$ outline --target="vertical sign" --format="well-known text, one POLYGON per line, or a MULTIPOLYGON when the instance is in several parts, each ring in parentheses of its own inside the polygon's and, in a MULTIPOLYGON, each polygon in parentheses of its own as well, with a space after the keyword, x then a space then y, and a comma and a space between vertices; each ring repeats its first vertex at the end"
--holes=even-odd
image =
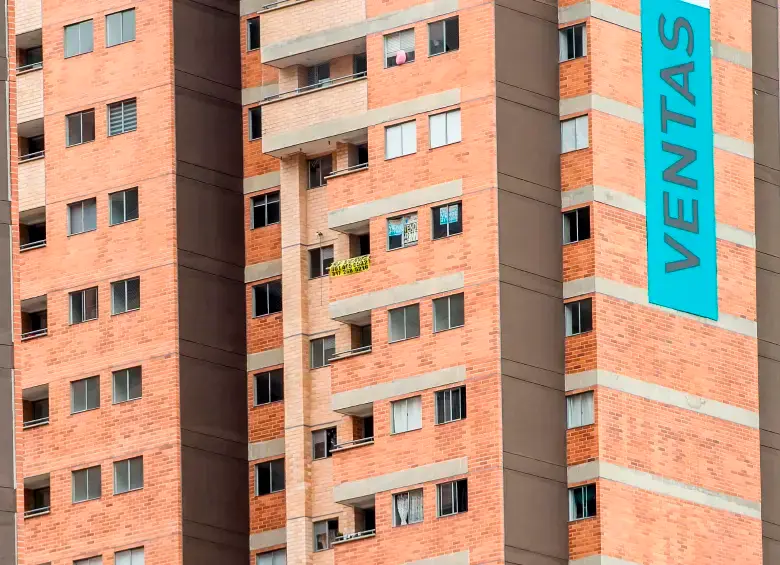
POLYGON ((709 0, 642 0, 641 10, 645 153, 649 299, 651 303, 712 319, 718 318, 714 180, 712 84, 709 0))

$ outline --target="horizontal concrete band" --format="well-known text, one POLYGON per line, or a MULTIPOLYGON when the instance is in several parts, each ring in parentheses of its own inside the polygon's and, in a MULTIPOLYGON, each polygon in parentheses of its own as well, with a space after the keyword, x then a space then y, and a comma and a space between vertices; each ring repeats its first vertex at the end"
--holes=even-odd
POLYGON ((378 493, 438 480, 465 474, 468 472, 468 457, 456 459, 425 465, 357 481, 344 483, 334 486, 333 491, 334 501, 339 503, 374 495, 378 493))
POLYGON ((465 551, 446 555, 408 562, 403 565, 469 565, 470 554, 468 550, 465 551))
POLYGON ((249 547, 250 551, 260 550, 281 545, 286 544, 286 528, 281 528, 277 529, 249 535, 249 547))
POLYGON ((638 563, 604 555, 592 555, 586 557, 574 560, 569 560, 569 565, 640 565, 638 563))
POLYGON ((759 413, 755 412, 689 393, 603 370, 597 369, 565 375, 565 382, 566 392, 574 391, 595 386, 603 387, 655 402, 741 425, 755 429, 759 429, 759 413))
POLYGON ((459 6, 458 0, 435 0, 398 11, 385 14, 343 26, 335 27, 291 39, 270 44, 263 46, 261 50, 261 59, 264 64, 272 64, 276 61, 311 51, 362 38, 374 33, 380 33, 390 29, 411 24, 457 11, 459 6))
POLYGON ((284 360, 284 352, 283 348, 279 348, 247 355, 247 371, 254 371, 263 369, 274 366, 283 364, 284 360))
MULTIPOLYGON (((597 19, 637 32, 641 33, 641 16, 602 3, 594 0, 587 0, 570 6, 559 8, 559 24, 566 24, 590 17, 597 19)), ((711 41, 712 56, 752 70, 752 53, 718 42, 711 41)))
POLYGON ((403 395, 451 384, 463 382, 466 377, 466 366, 456 366, 411 377, 391 381, 391 382, 372 385, 362 388, 334 394, 331 401, 333 411, 340 411, 403 395))
MULTIPOLYGON (((588 185, 574 190, 562 191, 562 207, 566 208, 592 202, 596 202, 618 208, 626 211, 644 216, 646 215, 646 205, 645 201, 617 190, 601 186, 588 185)), ((756 245, 756 237, 754 233, 726 224, 718 222, 716 226, 716 238, 738 245, 755 249, 756 245)))
MULTIPOLYGON (((562 117, 593 110, 638 124, 643 125, 643 109, 595 94, 588 94, 580 96, 562 99, 559 103, 559 112, 562 117)), ((715 148, 750 159, 754 159, 754 147, 753 143, 728 136, 715 132, 713 142, 715 148)))
POLYGON ((270 261, 247 266, 245 269, 245 283, 251 283, 257 281, 279 276, 282 274, 282 263, 280 259, 270 261))
POLYGON ((251 177, 245 178, 243 182, 243 190, 245 195, 264 190, 280 186, 280 171, 274 171, 268 173, 251 177))
POLYGON ((636 287, 599 277, 586 277, 581 279, 565 282, 563 286, 564 299, 571 298, 585 294, 596 293, 608 296, 632 303, 652 308, 679 317, 688 319, 753 338, 757 338, 757 322, 720 312, 718 320, 713 320, 649 303, 648 289, 636 287))
POLYGON ((379 291, 372 292, 330 303, 329 308, 329 314, 332 319, 338 319, 351 315, 408 301, 419 299, 428 296, 455 290, 462 289, 464 285, 464 274, 461 272, 436 278, 422 280, 379 291))
POLYGON ((461 93, 460 88, 429 95, 422 96, 409 100, 355 114, 351 114, 314 124, 301 128, 272 135, 266 135, 263 140, 263 149, 265 153, 269 153, 319 140, 326 139, 347 133, 360 130, 383 123, 433 111, 442 108, 459 104, 461 100, 461 93))
POLYGON ((761 519, 761 503, 713 491, 653 474, 601 461, 594 461, 569 467, 567 472, 569 484, 576 484, 600 479, 619 483, 656 494, 675 498, 696 504, 745 516, 750 518, 761 519))
POLYGON ((328 228, 338 230, 344 230, 356 224, 360 224, 373 218, 448 199, 462 196, 462 178, 451 181, 410 191, 393 196, 355 205, 333 211, 328 214, 328 228))
POLYGON ((248 446, 248 460, 253 461, 281 456, 285 454, 285 440, 284 437, 261 442, 250 443, 248 446))
POLYGON ((278 82, 264 85, 242 89, 242 105, 245 106, 258 103, 271 96, 276 96, 279 92, 279 87, 278 82))

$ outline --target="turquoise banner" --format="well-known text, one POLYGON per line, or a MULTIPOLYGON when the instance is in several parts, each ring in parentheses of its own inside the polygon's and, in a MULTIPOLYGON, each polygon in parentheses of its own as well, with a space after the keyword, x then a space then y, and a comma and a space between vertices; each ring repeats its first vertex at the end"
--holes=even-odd
POLYGON ((649 299, 651 303, 716 320, 718 315, 714 180, 712 84, 709 0, 642 0, 641 10, 645 156, 649 299))

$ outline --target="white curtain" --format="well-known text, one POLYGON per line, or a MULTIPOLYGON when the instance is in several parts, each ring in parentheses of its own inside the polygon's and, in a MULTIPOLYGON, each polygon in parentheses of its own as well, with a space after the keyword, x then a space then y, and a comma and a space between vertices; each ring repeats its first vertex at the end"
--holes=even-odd
POLYGON ((409 493, 409 507, 410 505, 408 521, 410 523, 422 522, 423 518, 423 492, 420 490, 409 493))
POLYGON ((400 521, 399 525, 408 525, 408 520, 410 503, 409 499, 410 497, 409 493, 403 493, 395 496, 396 504, 396 510, 398 514, 400 521))
POLYGON ((407 399, 408 423, 408 430, 420 429, 422 427, 421 410, 421 397, 416 397, 407 399))

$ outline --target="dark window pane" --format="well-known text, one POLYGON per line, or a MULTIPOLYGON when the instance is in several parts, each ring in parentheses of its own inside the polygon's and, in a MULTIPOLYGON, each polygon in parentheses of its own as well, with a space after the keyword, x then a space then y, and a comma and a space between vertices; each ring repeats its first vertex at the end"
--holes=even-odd
POLYGON ((255 466, 256 477, 256 486, 258 495, 263 495, 271 493, 271 470, 270 463, 262 463, 255 466))
POLYGON ((129 393, 129 399, 134 399, 141 398, 142 394, 142 388, 141 367, 136 367, 134 368, 128 369, 129 393))
POLYGON ((456 482, 457 498, 457 511, 460 513, 468 511, 468 497, 467 480, 461 480, 456 482))
POLYGON ((126 280, 127 304, 127 309, 130 310, 140 309, 140 278, 126 280))
POLYGON ((367 70, 367 63, 366 54, 362 53, 353 56, 353 73, 356 74, 365 73, 367 70))
POLYGON ((132 189, 125 192, 125 221, 133 220, 138 218, 139 214, 138 199, 138 189, 132 189))
POLYGON ((432 209, 432 235, 433 239, 445 238, 448 234, 448 215, 446 218, 444 212, 447 207, 437 207, 432 209))
POLYGON ((114 483, 115 487, 114 489, 115 493, 120 493, 127 492, 129 485, 129 468, 128 461, 121 461, 114 464, 114 483))
POLYGON ((124 402, 128 400, 128 386, 127 371, 119 371, 114 374, 114 402, 124 402))
POLYGON ((262 107, 256 107, 249 110, 249 139, 252 140, 258 139, 262 137, 262 107))
POLYGON ((445 21, 446 35, 446 42, 445 51, 451 51, 459 49, 459 22, 458 18, 452 18, 445 21))
POLYGON ((90 110, 82 113, 82 134, 83 138, 82 141, 83 143, 94 141, 95 135, 95 128, 94 111, 90 110))
POLYGON ((268 284, 269 313, 282 312, 282 288, 281 281, 275 281, 268 284))
POLYGON ((83 320, 83 296, 82 292, 76 292, 70 294, 71 316, 71 324, 81 323, 83 320))
POLYGON ((450 325, 448 303, 448 298, 444 298, 440 299, 433 300, 434 320, 434 332, 437 332, 449 329, 450 325))
POLYGON ((269 314, 268 307, 267 297, 268 289, 268 285, 264 284, 253 287, 254 294, 253 299, 255 311, 254 313, 255 317, 269 314))
POLYGON ((82 143, 81 126, 81 114, 74 114, 66 116, 67 139, 65 143, 69 146, 82 143))
POLYGON ((130 488, 131 490, 143 488, 143 459, 140 457, 129 460, 130 474, 130 488))
POLYGON ((285 477, 284 460, 282 459, 271 462, 271 484, 272 492, 282 491, 285 487, 285 477))
POLYGON ((252 50, 260 48, 260 21, 259 17, 250 18, 247 22, 247 46, 248 50, 252 50))
POLYGON ((442 53, 445 51, 444 38, 444 22, 436 22, 429 25, 429 51, 430 55, 434 55, 442 53))
POLYGON ((419 305, 414 305, 406 308, 406 337, 409 338, 418 337, 420 334, 419 305))
POLYGON ((448 391, 436 392, 436 423, 440 424, 446 422, 446 417, 444 409, 444 398, 448 391))
POLYGON ((284 394, 283 371, 282 369, 278 369, 270 372, 270 401, 273 402, 283 400, 284 394))
POLYGON ((452 494, 453 487, 453 483, 447 483, 439 486, 439 492, 440 502, 439 500, 440 515, 444 516, 452 514, 454 511, 454 502, 452 494))
POLYGON ((92 467, 87 470, 88 488, 88 498, 93 499, 100 498, 101 494, 101 471, 100 467, 92 467))
POLYGON ((584 47, 583 34, 584 26, 577 26, 573 29, 573 33, 574 41, 573 39, 574 47, 573 51, 575 57, 582 57, 584 54, 584 47))
POLYGON ((324 430, 320 430, 313 433, 313 455, 314 459, 321 459, 326 457, 326 435, 324 430))
POLYGON ((587 332, 592 330, 592 299, 587 299, 580 302, 580 332, 587 332))
POLYGON ((330 361, 335 354, 335 336, 330 336, 323 339, 323 348, 324 364, 328 365, 330 361))
POLYGON ((86 379, 86 405, 87 409, 91 409, 98 408, 100 404, 99 393, 99 379, 96 377, 92 378, 86 379))
POLYGON ((459 204, 449 206, 448 217, 449 215, 449 235, 452 235, 462 233, 462 203, 457 203, 459 204))
POLYGON ((585 517, 590 517, 596 515, 596 485, 588 485, 582 488, 585 492, 585 517))
POLYGON ((460 397, 462 389, 458 388, 450 391, 451 397, 451 410, 452 420, 460 420, 462 417, 461 412, 461 408, 460 397))
POLYGON ((566 36, 567 50, 567 60, 573 59, 575 56, 575 47, 574 42, 575 44, 574 33, 574 28, 568 28, 565 32, 566 36))
POLYGON ((310 265, 310 278, 314 278, 322 276, 320 261, 320 249, 314 249, 309 251, 310 265))
POLYGON ((87 473, 85 469, 81 471, 77 471, 72 474, 72 486, 73 494, 72 498, 73 502, 80 502, 87 499, 87 473))
POLYGON ((279 223, 280 219, 280 205, 278 192, 273 194, 268 196, 267 211, 266 210, 267 218, 267 225, 279 223))
POLYGON ((257 405, 266 404, 271 402, 270 391, 270 377, 269 373, 263 373, 255 376, 255 404, 257 405))
POLYGON ((590 238, 590 208, 588 207, 577 209, 577 240, 585 240, 590 238))
POLYGON ((464 325, 464 294, 460 294, 449 297, 450 305, 450 327, 456 327, 464 325))
POLYGON ((574 489, 572 494, 574 499, 574 514, 573 519, 579 519, 585 517, 585 513, 583 495, 583 488, 579 487, 574 489))
POLYGON ((86 382, 82 380, 71 383, 71 407, 72 413, 74 413, 86 410, 86 382))

